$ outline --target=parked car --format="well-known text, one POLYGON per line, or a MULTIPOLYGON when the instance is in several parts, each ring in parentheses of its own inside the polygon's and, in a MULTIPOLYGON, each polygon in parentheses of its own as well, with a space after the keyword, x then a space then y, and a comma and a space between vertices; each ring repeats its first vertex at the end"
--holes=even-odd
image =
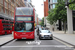
POLYGON ((49 39, 53 40, 53 34, 48 30, 41 30, 39 34, 39 39, 49 39))

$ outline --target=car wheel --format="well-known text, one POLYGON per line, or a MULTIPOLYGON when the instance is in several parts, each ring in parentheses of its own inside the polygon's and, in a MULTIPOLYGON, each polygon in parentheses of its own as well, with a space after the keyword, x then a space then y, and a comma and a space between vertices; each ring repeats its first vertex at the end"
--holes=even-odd
POLYGON ((53 37, 50 39, 53 40, 53 37))

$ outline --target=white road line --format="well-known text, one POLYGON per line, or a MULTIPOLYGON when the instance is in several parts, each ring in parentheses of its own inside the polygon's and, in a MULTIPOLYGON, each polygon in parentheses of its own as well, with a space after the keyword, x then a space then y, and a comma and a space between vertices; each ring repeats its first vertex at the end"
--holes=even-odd
POLYGON ((61 48, 59 47, 63 48, 68 46, 62 45, 27 45, 25 46, 3 46, 0 48, 7 48, 18 47, 54 47, 61 48))

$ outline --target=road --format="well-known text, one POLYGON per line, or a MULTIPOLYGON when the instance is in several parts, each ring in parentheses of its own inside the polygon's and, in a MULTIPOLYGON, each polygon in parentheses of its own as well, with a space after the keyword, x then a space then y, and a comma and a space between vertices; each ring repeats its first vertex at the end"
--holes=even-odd
POLYGON ((9 43, 1 47, 0 46, 0 50, 73 50, 73 48, 69 45, 62 42, 55 38, 53 39, 55 40, 39 40, 38 36, 36 35, 34 36, 36 36, 34 41, 32 40, 16 40, 16 39, 9 43))

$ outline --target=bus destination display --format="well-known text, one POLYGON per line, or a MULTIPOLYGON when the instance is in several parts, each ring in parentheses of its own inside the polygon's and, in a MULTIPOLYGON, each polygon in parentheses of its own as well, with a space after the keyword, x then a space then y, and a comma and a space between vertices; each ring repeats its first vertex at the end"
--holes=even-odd
POLYGON ((32 20, 31 17, 16 17, 16 21, 31 21, 32 20))

